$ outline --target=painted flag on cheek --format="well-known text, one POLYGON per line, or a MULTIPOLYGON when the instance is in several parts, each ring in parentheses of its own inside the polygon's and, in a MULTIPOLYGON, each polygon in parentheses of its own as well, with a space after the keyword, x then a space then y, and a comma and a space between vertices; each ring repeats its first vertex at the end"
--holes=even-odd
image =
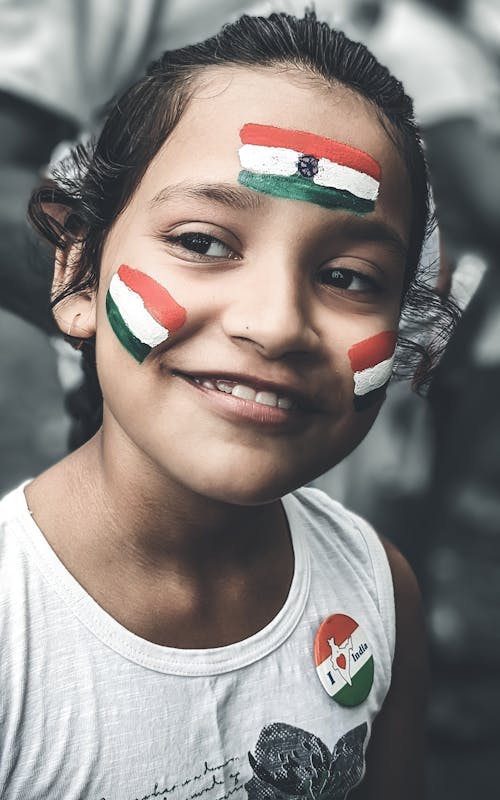
POLYGON ((116 336, 129 353, 141 364, 153 349, 166 341, 170 334, 180 329, 186 320, 186 310, 176 302, 162 285, 142 271, 134 269, 126 265, 121 265, 111 280, 106 298, 106 309, 109 322, 116 336))
POLYGON ((378 402, 390 379, 392 372, 397 335, 395 331, 385 331, 359 342, 348 350, 348 354, 354 375, 354 403, 356 410, 363 410, 378 402))
POLYGON ((366 153, 349 145, 337 142, 311 133, 284 129, 271 126, 250 123, 243 126, 240 132, 242 147, 238 150, 242 169, 238 177, 239 183, 257 191, 285 198, 308 201, 330 209, 340 208, 363 214, 373 210, 379 190, 381 169, 376 160, 366 153))

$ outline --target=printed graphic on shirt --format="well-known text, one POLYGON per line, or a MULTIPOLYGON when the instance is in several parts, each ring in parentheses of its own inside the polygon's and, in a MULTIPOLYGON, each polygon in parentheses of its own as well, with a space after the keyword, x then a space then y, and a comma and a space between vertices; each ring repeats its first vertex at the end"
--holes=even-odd
POLYGON ((282 723, 273 723, 263 729, 257 742, 254 755, 249 752, 249 760, 255 776, 245 785, 249 800, 336 800, 344 800, 347 794, 362 778, 364 766, 364 743, 367 732, 367 723, 363 724, 349 731, 339 739, 332 752, 318 737, 304 730, 282 723))
POLYGON ((351 146, 308 132, 284 129, 267 125, 248 123, 240 131, 242 146, 238 151, 242 169, 238 177, 239 183, 253 190, 283 198, 312 202, 328 209, 342 209, 362 214, 373 211, 379 190, 381 171, 379 164, 368 154, 351 146))
MULTIPOLYGON (((164 777, 160 780, 156 781, 153 787, 127 798, 127 800, 165 800, 200 800, 229 800, 229 798, 245 798, 244 783, 241 777, 240 757, 234 756, 225 759, 223 763, 204 761, 192 774, 182 778, 164 777)), ((115 796, 100 796, 97 800, 114 800, 115 796)))
POLYGON ((323 686, 329 695, 340 705, 350 707, 359 705, 366 699, 372 687, 374 674, 374 663, 370 646, 363 631, 355 620, 345 614, 335 614, 330 616, 320 625, 315 639, 314 654, 317 673, 323 686))
MULTIPOLYGON (((347 794, 362 778, 364 767, 364 744, 367 732, 367 724, 363 723, 340 738, 331 752, 321 739, 308 731, 284 723, 276 722, 263 727, 257 741, 254 754, 248 752, 248 759, 238 756, 228 757, 221 763, 206 760, 187 777, 177 778, 164 776, 148 788, 127 796, 124 800, 224 800, 323 800, 344 800, 347 794), (245 783, 250 767, 253 773, 252 777, 245 783)), ((115 795, 98 796, 97 800, 114 800, 115 795)))

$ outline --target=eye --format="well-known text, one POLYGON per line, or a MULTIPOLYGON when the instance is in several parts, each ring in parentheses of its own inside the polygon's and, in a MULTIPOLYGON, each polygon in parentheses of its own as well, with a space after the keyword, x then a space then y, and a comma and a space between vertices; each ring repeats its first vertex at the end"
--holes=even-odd
POLYGON ((220 240, 208 234, 197 232, 189 232, 174 236, 166 237, 168 242, 173 245, 198 255, 213 258, 227 259, 236 257, 231 248, 220 240))
POLYGON ((378 292, 380 288, 376 281, 364 273, 344 268, 335 267, 323 270, 320 274, 320 282, 324 285, 350 292, 378 292))

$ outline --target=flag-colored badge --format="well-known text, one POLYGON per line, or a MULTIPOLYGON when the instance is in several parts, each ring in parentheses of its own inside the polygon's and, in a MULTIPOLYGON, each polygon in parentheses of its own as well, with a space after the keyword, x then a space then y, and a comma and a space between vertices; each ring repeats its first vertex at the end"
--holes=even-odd
POLYGON ((242 145, 239 151, 241 170, 238 177, 240 183, 254 190, 284 198, 308 201, 330 209, 337 208, 349 210, 358 213, 366 213, 373 210, 379 190, 381 169, 377 161, 365 152, 344 143, 340 143, 315 134, 248 122, 240 131, 242 145))
POLYGON ((357 410, 363 410, 379 400, 386 388, 392 374, 397 334, 393 331, 385 331, 360 342, 350 348, 348 354, 354 375, 354 405, 357 410))
POLYGON ((332 614, 321 624, 316 635, 314 647, 314 654, 317 674, 326 692, 340 705, 350 707, 361 704, 367 697, 372 687, 374 675, 374 662, 370 646, 362 630, 354 619, 344 614, 332 614))
POLYGON ((106 298, 106 310, 111 327, 122 344, 135 359, 141 363, 148 356, 152 349, 165 341, 171 333, 176 331, 184 324, 186 317, 185 309, 178 304, 161 284, 143 272, 122 264, 111 280, 106 298))

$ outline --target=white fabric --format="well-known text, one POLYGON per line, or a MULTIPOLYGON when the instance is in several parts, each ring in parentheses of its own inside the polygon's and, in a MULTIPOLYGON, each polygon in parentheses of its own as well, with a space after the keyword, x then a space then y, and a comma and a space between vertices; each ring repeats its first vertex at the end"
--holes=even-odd
POLYGON ((481 121, 485 115, 494 114, 498 117, 499 101, 499 91, 497 75, 487 55, 456 25, 424 3, 411 0, 395 0, 386 3, 383 20, 363 39, 371 51, 404 85, 406 92, 413 98, 416 116, 422 127, 459 117, 475 118, 481 121))
POLYGON ((389 688, 395 635, 393 587, 389 567, 381 541, 367 524, 317 490, 306 488, 284 498, 295 555, 295 571, 288 598, 278 615, 258 634, 230 646, 205 650, 180 650, 157 645, 130 633, 99 607, 63 566, 30 516, 21 486, 0 502, 0 795, 3 800, 127 800, 167 796, 173 800, 261 797, 254 789, 243 786, 253 777, 248 752, 261 760, 263 748, 255 746, 265 725, 268 739, 292 732, 293 746, 300 749, 297 728, 307 731, 302 740, 318 736, 330 755, 340 737, 365 723, 369 730, 389 688), (342 707, 329 697, 316 674, 313 654, 314 636, 321 622, 332 613, 345 613, 357 621, 369 640, 375 663, 374 685, 367 699, 355 708, 342 707))
POLYGON ((217 32, 223 23, 234 20, 244 12, 268 11, 271 6, 280 9, 285 3, 266 3, 249 0, 173 0, 21 0, 0 0, 0 87, 72 118, 83 128, 91 127, 104 104, 141 74, 147 64, 163 51, 195 42, 217 32))

